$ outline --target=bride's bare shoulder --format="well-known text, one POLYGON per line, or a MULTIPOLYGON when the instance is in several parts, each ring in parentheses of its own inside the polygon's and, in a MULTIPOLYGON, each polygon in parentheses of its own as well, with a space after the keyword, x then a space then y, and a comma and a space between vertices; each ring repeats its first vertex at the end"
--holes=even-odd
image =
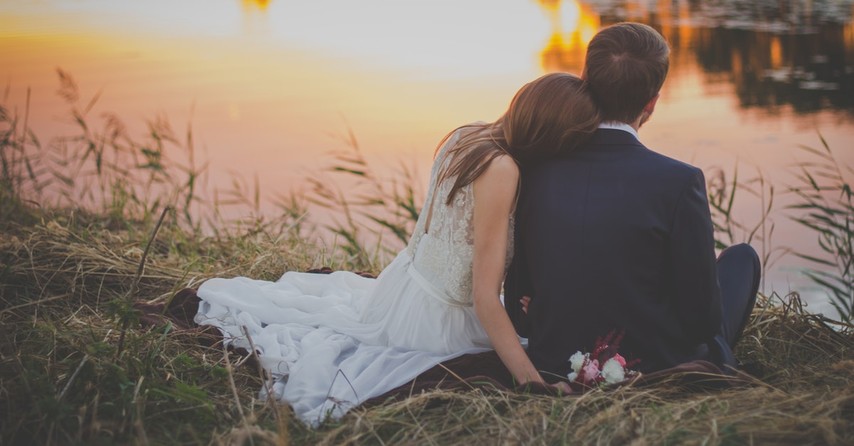
POLYGON ((498 155, 490 161, 487 167, 476 181, 485 184, 489 184, 490 189, 497 186, 502 186, 512 184, 515 191, 515 183, 518 179, 520 175, 520 171, 518 166, 511 156, 507 155, 498 155))
POLYGON ((510 155, 503 154, 495 157, 491 162, 486 171, 492 171, 496 174, 503 175, 501 176, 508 175, 519 176, 519 167, 517 163, 510 155))

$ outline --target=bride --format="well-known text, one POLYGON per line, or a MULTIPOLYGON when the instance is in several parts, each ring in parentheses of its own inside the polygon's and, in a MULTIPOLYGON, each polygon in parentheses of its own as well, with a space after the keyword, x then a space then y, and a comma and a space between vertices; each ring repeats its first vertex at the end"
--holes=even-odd
POLYGON ((262 366, 273 377, 272 397, 288 402, 304 422, 315 425, 329 416, 339 417, 350 408, 405 383, 440 362, 465 354, 494 349, 518 383, 544 382, 524 351, 500 300, 502 281, 512 253, 514 207, 520 184, 520 172, 525 166, 574 149, 598 127, 598 114, 581 80, 573 75, 554 72, 526 84, 517 92, 505 114, 495 122, 464 125, 447 135, 437 149, 425 203, 407 247, 373 280, 346 271, 328 275, 287 272, 276 283, 239 277, 208 279, 197 291, 201 301, 195 322, 219 328, 227 344, 248 349, 254 346, 262 366))

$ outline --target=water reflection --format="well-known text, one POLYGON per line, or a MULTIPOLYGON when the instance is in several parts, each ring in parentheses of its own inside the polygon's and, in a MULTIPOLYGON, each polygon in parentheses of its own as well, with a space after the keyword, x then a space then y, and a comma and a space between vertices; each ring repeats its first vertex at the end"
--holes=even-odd
POLYGON ((550 38, 540 54, 541 64, 545 71, 565 71, 579 73, 582 69, 588 42, 600 27, 599 16, 593 12, 590 6, 576 1, 548 0, 537 0, 549 17, 551 29, 550 38))
POLYGON ((256 10, 263 11, 267 10, 272 0, 241 0, 243 8, 246 11, 256 10))
POLYGON ((588 40, 600 27, 626 20, 643 22, 655 27, 670 41, 673 48, 672 61, 673 77, 684 67, 696 64, 702 69, 704 83, 711 85, 726 83, 733 84, 741 108, 763 107, 769 114, 776 114, 782 106, 789 107, 797 113, 809 113, 825 109, 843 110, 854 114, 854 25, 852 21, 853 1, 709 1, 683 0, 649 2, 550 0, 536 1, 551 20, 551 36, 539 54, 542 70, 580 72, 588 40))
POLYGON ((786 34, 782 35, 733 29, 717 28, 700 30, 696 51, 698 61, 707 73, 729 73, 729 79, 736 87, 736 92, 741 107, 762 107, 773 111, 781 105, 791 104, 798 113, 811 112, 827 108, 854 110, 854 53, 850 47, 846 49, 843 37, 845 27, 837 24, 826 24, 815 34, 786 34))
POLYGON ((268 8, 272 0, 241 0, 243 13, 243 29, 246 36, 257 36, 263 38, 269 36, 270 28, 268 17, 268 8))

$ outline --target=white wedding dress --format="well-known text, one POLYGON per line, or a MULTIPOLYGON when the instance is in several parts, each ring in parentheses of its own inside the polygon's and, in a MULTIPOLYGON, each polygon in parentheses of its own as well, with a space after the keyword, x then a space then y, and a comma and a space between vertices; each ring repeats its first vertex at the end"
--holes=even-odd
MULTIPOLYGON (((472 305, 473 214, 474 197, 472 184, 461 189, 450 205, 445 205, 454 177, 437 184, 440 173, 449 165, 448 149, 458 142, 462 129, 450 136, 438 154, 432 170, 426 202, 409 243, 376 279, 365 278, 350 272, 319 274, 287 272, 275 283, 242 277, 209 279, 197 290, 201 301, 195 322, 215 326, 222 332, 226 343, 250 350, 250 337, 263 367, 274 379, 272 389, 276 399, 290 403, 299 418, 310 425, 316 425, 327 417, 339 417, 352 407, 401 385, 440 362, 468 353, 490 349, 490 342, 475 314, 472 305)), ((508 243, 508 264, 513 244, 508 243)), ((508 238, 512 241, 512 220, 508 238)))

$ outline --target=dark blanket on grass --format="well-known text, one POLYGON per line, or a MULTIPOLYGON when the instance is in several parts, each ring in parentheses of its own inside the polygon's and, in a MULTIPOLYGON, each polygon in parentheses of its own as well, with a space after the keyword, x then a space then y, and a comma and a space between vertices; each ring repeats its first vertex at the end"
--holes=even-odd
MULTIPOLYGON (((366 401, 363 405, 374 405, 407 398, 412 395, 431 390, 465 391, 477 389, 488 391, 503 391, 560 396, 554 388, 537 384, 516 385, 511 375, 494 350, 482 353, 466 355, 438 364, 411 381, 382 395, 366 401)), ((612 386, 617 387, 629 385, 635 387, 657 385, 665 382, 669 385, 687 389, 701 389, 724 388, 749 384, 755 380, 745 374, 726 375, 715 365, 706 361, 699 360, 682 364, 672 368, 644 374, 634 379, 612 386)), ((185 289, 178 292, 168 304, 136 304, 135 308, 140 311, 140 323, 149 326, 160 326, 170 322, 175 330, 198 333, 199 344, 211 346, 222 339, 219 331, 209 326, 198 326, 193 320, 200 301, 194 289, 185 289)), ((245 364, 258 365, 253 361, 246 361, 245 364)))

